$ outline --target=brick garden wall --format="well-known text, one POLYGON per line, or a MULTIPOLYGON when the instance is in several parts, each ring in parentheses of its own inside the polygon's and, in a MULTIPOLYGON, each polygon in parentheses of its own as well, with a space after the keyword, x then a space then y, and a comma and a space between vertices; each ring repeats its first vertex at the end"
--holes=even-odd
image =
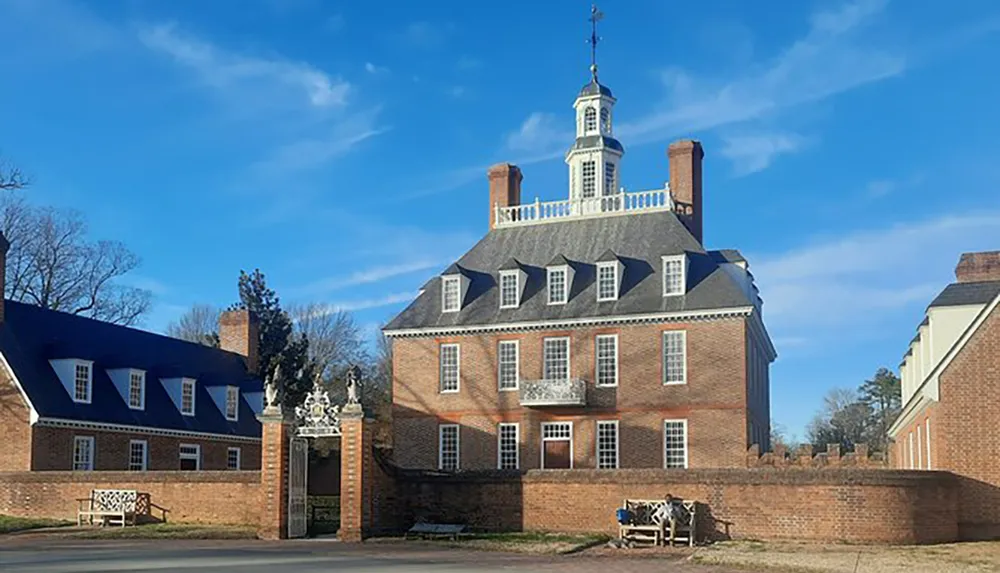
POLYGON ((421 518, 439 522, 464 523, 491 531, 560 531, 617 534, 614 511, 625 498, 657 499, 669 494, 700 502, 700 530, 710 539, 791 539, 869 543, 931 543, 957 540, 958 522, 956 477, 947 473, 853 468, 788 470, 774 469, 732 470, 533 470, 522 474, 498 471, 445 475, 409 472, 399 477, 396 487, 400 521, 405 525, 421 518))
MULTIPOLYGON (((166 520, 176 522, 256 525, 260 522, 260 471, 152 472, 52 472, 0 472, 0 514, 28 517, 45 517, 75 520, 78 505, 76 499, 89 497, 92 489, 133 489, 149 495, 151 504, 169 510, 166 520)), ((159 509, 153 509, 152 516, 159 517, 159 509)))

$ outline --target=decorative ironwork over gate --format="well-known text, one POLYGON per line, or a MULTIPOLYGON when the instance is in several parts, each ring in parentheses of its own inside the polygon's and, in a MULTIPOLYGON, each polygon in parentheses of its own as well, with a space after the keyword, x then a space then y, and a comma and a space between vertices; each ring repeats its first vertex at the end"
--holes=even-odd
POLYGON ((308 440, 301 438, 293 438, 290 440, 289 455, 288 490, 288 538, 300 538, 305 536, 307 532, 307 491, 308 469, 308 440))
POLYGON ((332 403, 328 393, 317 378, 310 393, 305 398, 302 404, 295 408, 297 429, 296 434, 301 437, 316 437, 341 436, 340 421, 340 407, 332 403))

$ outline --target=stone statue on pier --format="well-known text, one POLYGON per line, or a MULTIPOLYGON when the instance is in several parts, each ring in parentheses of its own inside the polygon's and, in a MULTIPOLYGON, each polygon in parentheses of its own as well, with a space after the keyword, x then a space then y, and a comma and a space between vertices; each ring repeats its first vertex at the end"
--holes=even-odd
POLYGON ((359 404, 359 390, 361 374, 361 369, 356 365, 352 365, 347 372, 347 405, 359 404))
POLYGON ((264 386, 265 396, 265 410, 273 412, 280 410, 284 392, 281 367, 279 362, 269 375, 265 376, 264 386))

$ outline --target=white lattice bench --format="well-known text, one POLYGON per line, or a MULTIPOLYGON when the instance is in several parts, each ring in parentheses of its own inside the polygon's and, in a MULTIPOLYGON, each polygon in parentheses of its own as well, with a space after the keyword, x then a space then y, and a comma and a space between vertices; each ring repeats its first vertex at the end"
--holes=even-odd
POLYGON ((692 501, 685 501, 675 498, 655 500, 645 500, 625 499, 619 514, 619 533, 621 539, 642 542, 651 542, 654 546, 668 543, 672 545, 677 541, 683 541, 692 546, 696 537, 696 503, 692 501))
POLYGON ((78 498, 78 525, 83 525, 84 521, 93 526, 95 518, 100 518, 100 525, 117 525, 123 528, 127 524, 135 525, 138 494, 135 490, 94 489, 91 493, 90 498, 78 498))

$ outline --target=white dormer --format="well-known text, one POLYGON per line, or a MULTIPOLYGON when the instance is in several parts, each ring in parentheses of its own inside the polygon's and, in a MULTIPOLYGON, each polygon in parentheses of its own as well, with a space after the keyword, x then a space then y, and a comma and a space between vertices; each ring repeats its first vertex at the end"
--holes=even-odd
POLYGON ((50 364, 66 391, 74 402, 88 404, 92 403, 93 361, 71 358, 50 360, 50 364))
POLYGON ((662 257, 662 271, 661 275, 663 292, 663 297, 672 296, 678 296, 686 294, 687 288, 687 274, 689 263, 686 254, 682 254, 676 255, 667 255, 662 257))
POLYGON ((240 394, 238 386, 228 385, 222 385, 220 386, 208 386, 206 388, 215 405, 228 421, 237 422, 239 418, 239 402, 240 394))
POLYGON ((453 264, 440 276, 441 284, 441 304, 442 312, 447 313, 460 311, 464 304, 469 287, 471 282, 464 269, 457 264, 453 264))
POLYGON ((503 309, 518 308, 522 299, 525 288, 527 284, 527 273, 516 259, 511 258, 501 266, 498 276, 499 302, 499 307, 503 309))
POLYGON ((566 258, 562 255, 558 255, 546 266, 546 288, 548 304, 553 305, 564 304, 568 302, 572 289, 575 272, 572 266, 566 258))
POLYGON ((600 257, 596 263, 596 294, 598 302, 616 301, 619 297, 624 276, 624 265, 619 257, 609 250, 600 257))
POLYGON ((171 378, 160 379, 165 390, 181 414, 187 416, 195 416, 196 412, 196 379, 185 377, 171 378))
POLYGON ((146 371, 132 368, 108 369, 107 371, 108 375, 120 395, 130 409, 137 410, 144 410, 145 406, 146 388, 146 371))

